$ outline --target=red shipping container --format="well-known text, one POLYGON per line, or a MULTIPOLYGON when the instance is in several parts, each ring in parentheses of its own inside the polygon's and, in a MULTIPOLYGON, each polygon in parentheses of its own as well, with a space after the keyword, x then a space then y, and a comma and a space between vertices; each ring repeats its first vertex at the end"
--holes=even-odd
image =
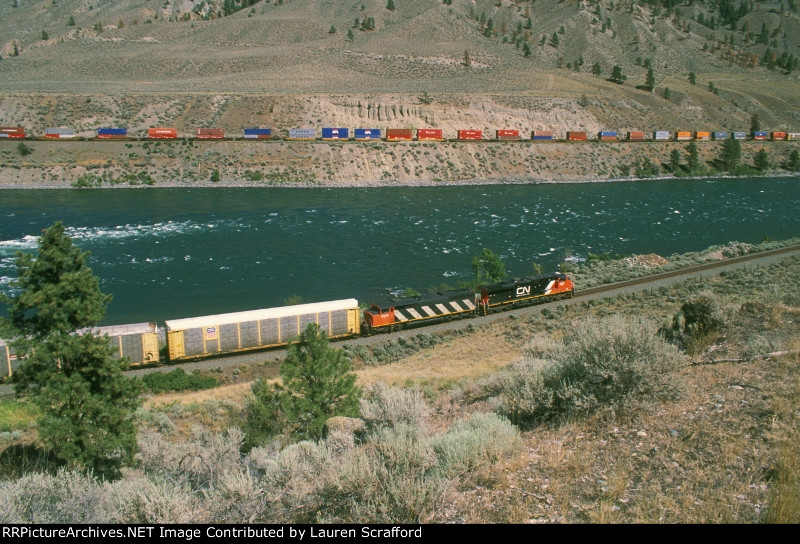
POLYGON ((642 131, 631 131, 633 132, 628 132, 628 140, 631 141, 635 141, 644 140, 645 138, 645 133, 642 131))
POLYGON ((567 134, 567 140, 574 141, 583 141, 587 140, 587 133, 584 131, 568 131, 567 134))
POLYGON ((443 133, 442 129, 435 128, 433 129, 417 129, 417 136, 418 140, 443 140, 443 133))
POLYGON ((0 136, 8 138, 25 138, 25 129, 20 126, 15 127, 0 127, 0 136))
POLYGON ((776 132, 772 132, 771 135, 772 140, 786 140, 787 138, 787 133, 782 131, 778 131, 776 132))
POLYGON ((224 139, 224 130, 217 128, 201 128, 197 129, 197 133, 196 137, 199 139, 224 139))
POLYGON ((511 129, 507 129, 505 130, 496 130, 496 140, 519 140, 519 130, 511 129))
POLYGON ((470 129, 468 130, 458 130, 457 134, 458 140, 482 140, 482 130, 474 130, 470 129))
POLYGON ((148 138, 153 139, 177 139, 177 129, 173 128, 168 128, 159 127, 155 128, 148 128, 148 138))
POLYGON ((403 141, 401 140, 409 141, 413 140, 413 129, 386 129, 386 137, 387 141, 403 141))

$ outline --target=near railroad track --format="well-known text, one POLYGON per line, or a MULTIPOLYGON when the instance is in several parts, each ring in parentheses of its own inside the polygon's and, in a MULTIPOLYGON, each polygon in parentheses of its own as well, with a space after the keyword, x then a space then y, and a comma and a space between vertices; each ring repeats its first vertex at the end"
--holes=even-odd
MULTIPOLYGON (((337 343, 343 345, 377 345, 396 338, 413 336, 422 332, 434 333, 465 328, 469 325, 480 327, 504 319, 513 314, 518 317, 528 316, 538 312, 544 307, 550 308, 565 305, 579 304, 586 300, 591 300, 666 286, 693 278, 713 276, 723 271, 741 268, 766 266, 789 257, 800 255, 800 244, 782 248, 705 263, 670 271, 652 274, 620 282, 576 290, 573 298, 559 300, 543 304, 521 307, 483 316, 441 322, 431 325, 415 327, 389 334, 377 334, 373 336, 353 338, 337 343)), ((285 347, 268 350, 236 354, 171 365, 164 365, 156 367, 131 369, 127 374, 141 376, 151 372, 168 372, 178 367, 188 370, 210 370, 222 367, 264 363, 273 364, 276 377, 278 368, 286 353, 285 347)), ((14 394, 11 385, 3 384, 0 388, 0 397, 7 397, 14 394)))

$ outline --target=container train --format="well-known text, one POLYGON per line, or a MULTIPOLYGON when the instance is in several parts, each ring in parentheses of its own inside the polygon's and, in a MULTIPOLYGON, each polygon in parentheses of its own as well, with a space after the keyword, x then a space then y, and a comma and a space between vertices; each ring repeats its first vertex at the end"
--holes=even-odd
MULTIPOLYGON (((127 357, 134 366, 172 363, 246 351, 284 346, 298 337, 309 323, 316 323, 332 339, 343 339, 394 331, 454 319, 473 317, 514 308, 574 296, 574 283, 562 272, 481 285, 476 290, 466 289, 403 297, 388 294, 374 297, 368 308, 362 309, 355 298, 170 320, 164 322, 163 333, 167 349, 161 350, 160 331, 155 322, 94 328, 94 333, 107 336, 116 357, 127 357)), ((0 378, 9 377, 18 367, 20 362, 7 343, 0 339, 0 378)))
POLYGON ((454 138, 446 138, 442 128, 390 128, 385 130, 378 128, 323 127, 318 135, 317 128, 291 128, 281 137, 270 128, 245 128, 241 134, 231 134, 220 128, 198 128, 191 136, 173 127, 152 127, 140 136, 129 135, 126 127, 106 127, 98 128, 94 137, 78 137, 72 129, 63 127, 48 127, 42 137, 29 136, 22 126, 0 127, 0 138, 24 139, 83 140, 133 140, 137 141, 160 140, 248 140, 329 141, 359 142, 372 141, 397 142, 408 141, 429 142, 452 141, 483 142, 518 141, 546 142, 551 141, 571 142, 594 141, 606 142, 613 141, 702 141, 731 139, 744 140, 800 141, 800 132, 772 131, 754 131, 749 134, 741 131, 668 131, 658 130, 648 133, 641 131, 629 131, 624 135, 615 131, 603 130, 594 135, 584 131, 567 131, 562 139, 556 138, 553 131, 537 130, 531 132, 529 137, 524 137, 519 129, 496 129, 493 135, 478 129, 465 129, 457 130, 454 138))

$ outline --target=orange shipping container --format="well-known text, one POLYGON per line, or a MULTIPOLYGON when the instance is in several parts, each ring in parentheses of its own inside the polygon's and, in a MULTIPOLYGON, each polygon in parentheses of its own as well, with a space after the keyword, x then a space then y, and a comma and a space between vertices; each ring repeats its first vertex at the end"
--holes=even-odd
POLYGON ((692 136, 692 133, 687 131, 680 131, 675 133, 675 139, 681 141, 687 140, 691 140, 692 136))
POLYGON ((196 138, 201 139, 224 139, 224 130, 217 128, 201 128, 197 130, 196 138))
POLYGON ((584 131, 568 131, 567 134, 567 140, 574 141, 583 141, 587 140, 587 133, 584 131))
POLYGON ((173 128, 155 127, 157 128, 148 128, 148 138, 153 139, 177 139, 177 129, 173 128))
POLYGON ((628 132, 628 140, 631 141, 635 141, 644 140, 645 138, 645 133, 642 131, 631 131, 633 132, 628 132))
POLYGON ((706 141, 711 139, 711 133, 706 131, 697 131, 696 134, 695 139, 698 140, 702 141, 706 141))
POLYGON ((496 130, 496 140, 519 140, 519 130, 513 129, 507 129, 505 130, 496 130))
POLYGON ((772 140, 786 140, 787 138, 787 133, 782 131, 777 131, 779 132, 772 132, 771 135, 772 140))
POLYGON ((413 129, 386 129, 386 137, 387 141, 409 141, 413 140, 413 129))
POLYGON ((476 130, 468 129, 466 130, 458 130, 457 136, 459 140, 482 140, 482 130, 476 130))
POLYGON ((417 140, 443 140, 443 133, 442 129, 436 128, 431 129, 418 129, 417 134, 417 140))

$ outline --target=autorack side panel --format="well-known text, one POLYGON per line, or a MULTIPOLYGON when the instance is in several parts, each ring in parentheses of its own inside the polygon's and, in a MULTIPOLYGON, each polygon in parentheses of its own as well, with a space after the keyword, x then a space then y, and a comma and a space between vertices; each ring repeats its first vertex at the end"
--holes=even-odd
POLYGON ((0 378, 4 378, 10 376, 12 372, 11 363, 11 356, 10 349, 4 340, 0 339, 0 378))
POLYGON ((114 350, 115 357, 120 358, 125 357, 129 359, 133 365, 158 363, 159 357, 159 348, 157 326, 155 322, 97 327, 91 331, 100 336, 108 335, 110 345, 114 350))
POLYGON ((317 323, 332 338, 358 334, 360 327, 358 304, 354 298, 345 300, 316 303, 175 320, 166 322, 170 360, 176 360, 284 345, 298 337, 309 323, 317 323))

